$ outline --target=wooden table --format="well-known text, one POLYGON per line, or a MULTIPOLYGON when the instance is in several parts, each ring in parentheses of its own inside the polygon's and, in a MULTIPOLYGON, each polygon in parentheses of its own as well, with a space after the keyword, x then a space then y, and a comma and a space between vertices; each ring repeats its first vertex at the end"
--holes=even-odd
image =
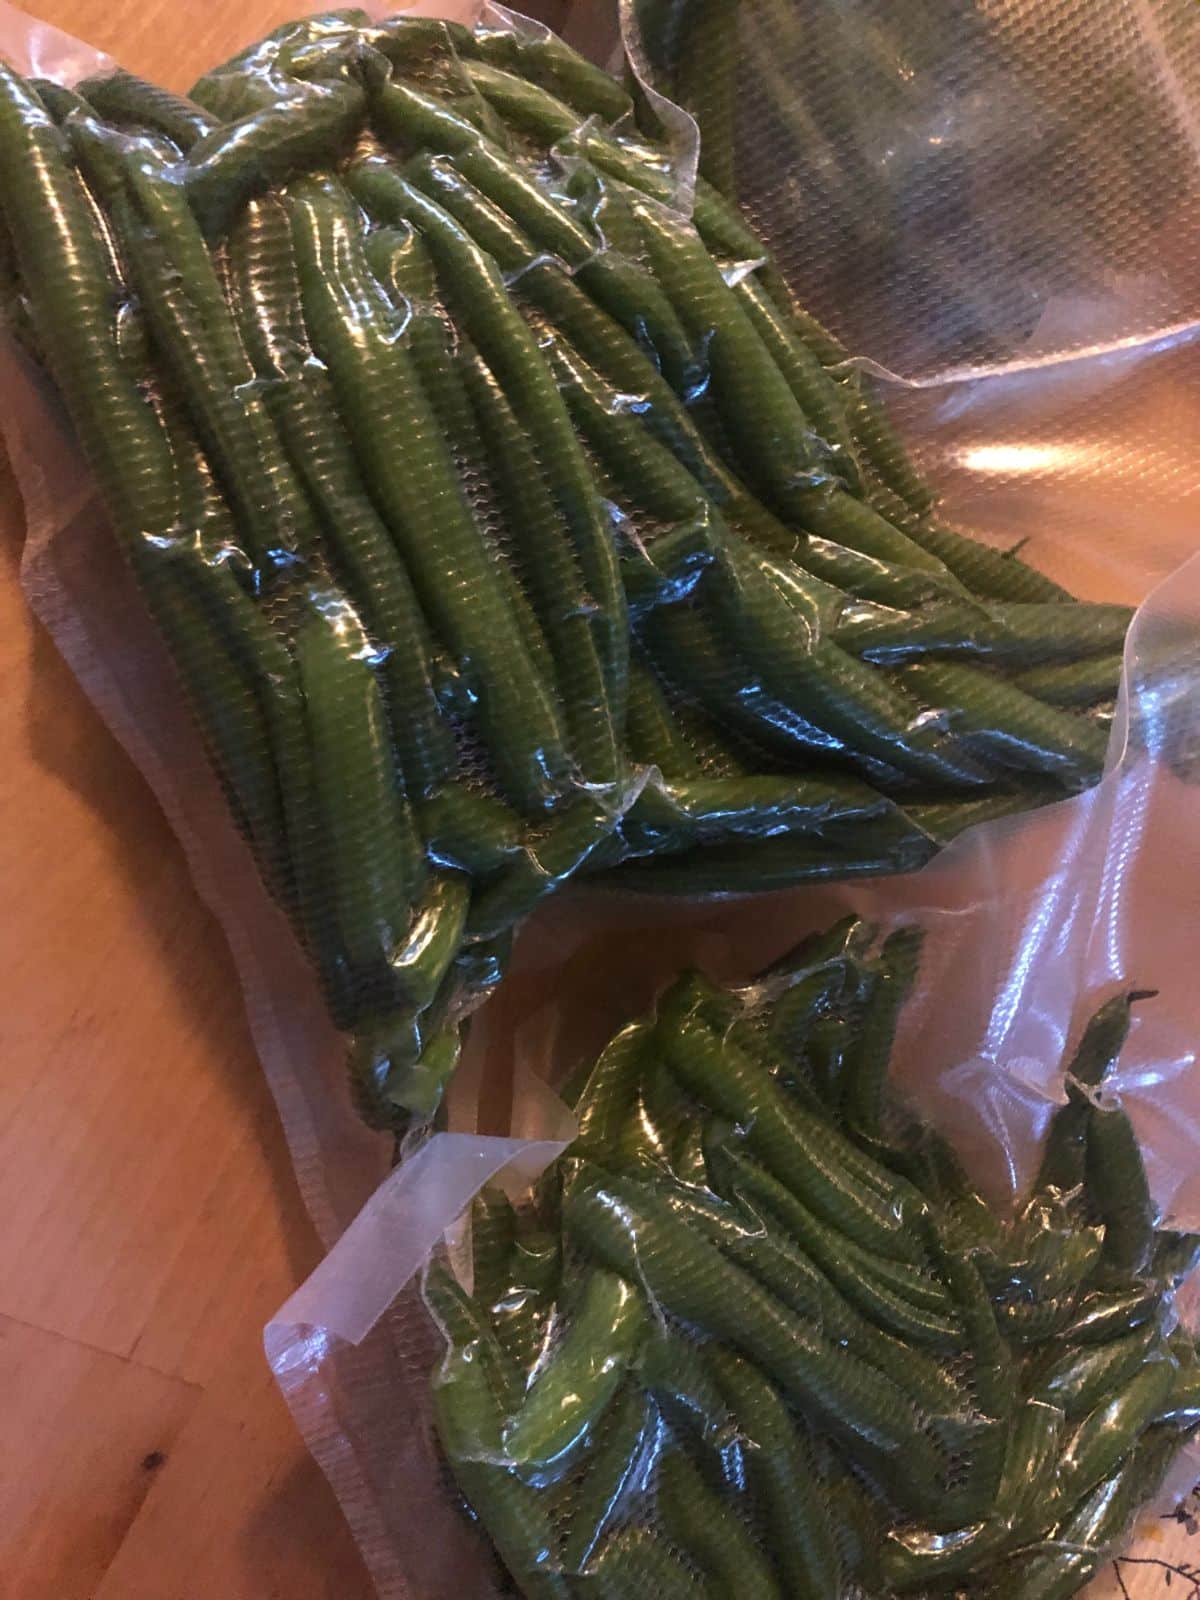
MULTIPOLYGON (((0 1595, 17 1600, 369 1600, 373 1590, 328 1486, 299 1439, 262 1358, 261 1326, 317 1261, 318 1245, 301 1206, 276 1114, 253 1050, 224 937, 194 896, 182 856, 147 788, 101 724, 25 604, 16 580, 24 517, 0 450, 0 887, 5 908, 0 944, 0 1595)), ((208 65, 305 7, 299 0, 27 0, 28 10, 119 58, 126 67, 182 89, 208 65)))

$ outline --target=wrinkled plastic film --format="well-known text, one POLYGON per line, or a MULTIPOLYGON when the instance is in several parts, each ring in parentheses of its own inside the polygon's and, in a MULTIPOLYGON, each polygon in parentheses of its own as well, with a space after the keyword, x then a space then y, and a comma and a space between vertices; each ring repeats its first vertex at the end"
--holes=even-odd
POLYGON ((893 6, 870 0, 782 0, 766 5, 626 0, 621 9, 627 46, 646 84, 692 111, 704 136, 700 168, 750 214, 800 301, 833 325, 850 349, 909 376, 1105 345, 1194 322, 1197 289, 1190 247, 1197 205, 1197 83, 1200 31, 1192 8, 1175 0, 1130 0, 1100 8, 1009 4, 893 6), (1057 329, 1046 313, 1062 295, 1087 297, 1087 322, 1057 329))

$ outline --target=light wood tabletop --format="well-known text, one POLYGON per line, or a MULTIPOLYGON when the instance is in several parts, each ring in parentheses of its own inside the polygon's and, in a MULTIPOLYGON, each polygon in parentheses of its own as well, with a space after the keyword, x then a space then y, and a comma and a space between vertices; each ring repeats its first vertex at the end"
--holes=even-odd
MULTIPOLYGON (((0 896, 0 1371, 0 1594, 11 1600, 366 1600, 374 1592, 329 1488, 306 1452, 263 1361, 261 1327, 318 1259, 273 1105, 251 1044, 232 963, 221 933, 192 890, 183 857, 148 789, 107 732, 27 607, 16 581, 24 517, 0 450, 0 896)), ((27 10, 117 57, 123 65, 177 88, 275 23, 309 9, 301 0, 27 0, 27 10)))

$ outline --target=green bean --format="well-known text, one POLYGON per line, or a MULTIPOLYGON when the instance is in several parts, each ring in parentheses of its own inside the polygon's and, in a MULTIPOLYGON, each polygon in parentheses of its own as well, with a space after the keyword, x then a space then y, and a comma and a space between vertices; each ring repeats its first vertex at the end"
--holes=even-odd
POLYGON ((615 261, 596 251, 596 240, 548 197, 526 172, 464 119, 413 88, 393 81, 376 93, 372 110, 384 136, 449 154, 463 175, 512 216, 521 228, 528 230, 541 248, 560 256, 574 271, 580 284, 638 338, 645 338, 675 389, 686 394, 699 379, 695 356, 675 310, 649 274, 635 264, 615 261))
MULTIPOLYGON (((914 516, 924 516, 933 505, 934 495, 915 468, 872 379, 865 373, 853 371, 845 382, 851 428, 859 451, 875 477, 914 516)), ((807 314, 789 304, 792 321, 799 338, 812 348, 824 365, 836 365, 848 359, 848 352, 807 314)))
MULTIPOLYGON (((597 117, 613 123, 630 114, 633 105, 623 88, 611 75, 587 61, 552 33, 526 35, 519 32, 476 30, 474 43, 483 64, 495 61, 515 67, 523 75, 519 78, 484 65, 468 64, 468 71, 477 86, 484 90, 488 83, 475 74, 489 72, 515 86, 543 85, 582 117, 597 117)), ((498 108, 508 116, 508 107, 497 101, 498 108)))
POLYGON ((1161 1229, 1156 1232, 1154 1247, 1147 1274, 1152 1280, 1176 1288, 1200 1263, 1200 1234, 1161 1229))
POLYGON ((825 963, 796 975, 770 1009, 767 1033, 771 1046, 781 1061, 798 1064, 805 1059, 808 1042, 813 1030, 834 1004, 843 997, 848 984, 849 972, 845 959, 833 957, 825 963))
POLYGON ((700 1473, 682 1451, 671 1451, 660 1461, 657 1480, 657 1509, 668 1537, 696 1562, 723 1594, 737 1595, 742 1600, 781 1600, 781 1591, 766 1560, 735 1508, 709 1489, 700 1473))
POLYGON ((942 564, 971 592, 987 600, 1027 603, 1064 603, 1073 600, 1068 592, 1012 554, 998 551, 937 522, 912 514, 903 503, 886 493, 875 492, 873 499, 880 512, 904 532, 911 541, 942 564))
POLYGON ((652 1331, 639 1352, 635 1365, 637 1380, 656 1401, 669 1420, 682 1419, 698 1440, 719 1450, 729 1443, 735 1434, 736 1425, 699 1347, 684 1335, 661 1325, 652 1331))
MULTIPOLYGON (((551 362, 577 422, 626 495, 653 517, 667 522, 682 521, 712 505, 721 507, 728 519, 754 541, 789 558, 821 580, 894 605, 918 603, 939 590, 935 577, 892 566, 821 538, 801 538, 777 522, 715 458, 708 457, 703 441, 683 442, 679 426, 672 421, 670 437, 663 439, 654 419, 663 413, 657 395, 648 402, 640 388, 634 401, 600 377, 580 356, 557 344, 550 351, 551 362)), ((609 366, 591 339, 587 343, 588 358, 609 366)))
POLYGON ((867 786, 852 778, 816 778, 804 779, 762 777, 754 778, 699 778, 646 786, 622 822, 623 835, 638 854, 685 849, 707 840, 733 838, 759 839, 821 831, 833 822, 864 821, 889 814, 892 805, 867 786))
POLYGON ((435 1381, 433 1394, 436 1429, 460 1487, 474 1508, 504 1562, 529 1600, 569 1600, 569 1581, 551 1570, 555 1541, 546 1498, 495 1462, 502 1460, 502 1411, 486 1368, 467 1352, 451 1353, 435 1381))
POLYGON ((1061 1434, 1062 1413, 1053 1406, 1036 1400, 1024 1403, 1010 1434, 994 1505, 988 1517, 945 1535, 920 1528, 891 1529, 881 1557, 882 1579, 889 1592, 949 1586, 954 1581, 982 1571, 1020 1536, 1029 1519, 1041 1512, 1047 1472, 1052 1472, 1061 1434))
POLYGON ((1086 1142, 1091 1102, 1081 1089, 1098 1087, 1114 1067, 1127 1038, 1131 1022, 1131 1007, 1135 1000, 1149 996, 1147 990, 1114 996, 1095 1013, 1084 1029, 1066 1072, 1067 1103, 1054 1114, 1048 1134, 1033 1192, 1066 1194, 1081 1189, 1085 1181, 1086 1142))
POLYGON ((571 879, 612 834, 620 818, 623 797, 603 790, 598 792, 583 790, 542 827, 526 831, 521 854, 503 868, 494 881, 478 890, 466 925, 471 938, 490 938, 528 914, 541 900, 571 879))
POLYGON ((1055 1485, 1056 1503, 1068 1507, 1112 1472, 1161 1410, 1171 1391, 1177 1364, 1164 1353, 1145 1362, 1127 1384, 1089 1414, 1077 1428, 1059 1462, 1055 1485))
POLYGON ((426 153, 411 160, 405 169, 412 182, 451 213, 512 280, 513 291, 563 326, 577 347, 608 376, 631 387, 633 392, 652 394, 656 419, 660 414, 671 438, 678 438, 680 449, 696 448, 709 460, 712 454, 696 434, 680 401, 660 374, 652 358, 622 325, 593 303, 562 266, 549 259, 530 235, 463 175, 449 160, 426 153))
POLYGON ((514 1242, 516 1221, 511 1203, 503 1190, 495 1186, 485 1186, 477 1195, 471 1207, 472 1290, 473 1298, 486 1308, 493 1306, 507 1287, 507 1264, 514 1242))
POLYGON ((903 1264, 881 1261, 882 1272, 875 1272, 873 1258, 837 1230, 823 1225, 797 1198, 768 1174, 728 1145, 709 1152, 709 1164, 718 1174, 719 1187, 754 1212, 773 1217, 829 1277, 831 1282, 852 1305, 878 1326, 914 1344, 953 1351, 961 1346, 962 1329, 949 1312, 949 1298, 942 1292, 939 1303, 942 1309, 929 1309, 916 1298, 933 1281, 916 1271, 906 1275, 885 1270, 903 1264), (906 1293, 911 1278, 917 1294, 906 1293))
POLYGON ((601 651, 605 638, 592 625, 590 606, 564 528, 562 516, 525 432, 490 370, 477 358, 465 366, 467 386, 507 512, 508 523, 521 554, 521 564, 553 652, 571 744, 585 782, 615 782, 621 763, 601 651))
MULTIPOLYGON (((952 1293, 965 1330, 965 1343, 972 1357, 971 1377, 978 1409, 984 1416, 1001 1419, 1009 1417, 1013 1401, 1016 1376, 1012 1356, 1001 1336, 977 1261, 942 1244, 937 1263, 940 1273, 952 1293)), ((934 1232, 934 1243, 941 1243, 934 1232)))
POLYGON ((840 625, 835 636, 840 645, 860 657, 886 666, 940 654, 959 654, 994 661, 1031 665, 1035 662, 1095 654, 1119 648, 1133 614, 1129 608, 1115 605, 996 603, 985 614, 971 608, 950 606, 918 617, 865 618, 840 625))
MULTIPOLYGON (((881 674, 862 665, 821 635, 819 593, 805 575, 730 537, 706 587, 722 610, 750 662, 760 670, 767 687, 821 728, 917 779, 943 785, 970 785, 984 781, 985 773, 955 741, 923 722, 919 703, 903 686, 891 686, 881 674)), ((940 666, 907 669, 921 672, 949 670, 940 666)))
POLYGON ((560 786, 565 762, 556 715, 519 633, 510 605, 496 584, 490 555, 461 492, 449 453, 381 293, 363 266, 356 222, 332 186, 306 180, 289 190, 289 205, 304 291, 305 310, 315 348, 328 367, 373 493, 418 582, 424 607, 475 685, 488 748, 502 787, 517 804, 534 812, 544 807, 560 786))
POLYGON ((1116 698, 1123 669, 1123 657, 1119 652, 1082 661, 1075 661, 1036 667, 1016 675, 1013 680, 1014 685, 1026 694, 1047 704, 1065 709, 1084 709, 1116 698))
POLYGON ((1139 1286, 1113 1291, 1093 1291, 1080 1302, 1070 1322, 1062 1331, 1063 1344, 1091 1344, 1107 1342, 1134 1330, 1155 1315, 1159 1297, 1147 1287, 1139 1286))
POLYGON ((610 873, 597 873, 597 881, 603 880, 628 892, 675 895, 740 895, 772 892, 811 883, 911 872, 925 863, 934 852, 909 839, 886 840, 864 837, 860 840, 829 840, 823 844, 787 839, 708 846, 693 859, 666 857, 643 863, 636 860, 610 873))
POLYGON ((406 783, 415 793, 424 793, 446 775, 454 759, 454 738, 439 713, 432 677, 433 644, 408 574, 370 498, 338 415, 327 374, 313 355, 300 311, 300 282, 286 212, 277 201, 252 202, 229 242, 229 259, 240 326, 270 408, 332 544, 334 557, 362 608, 372 633, 387 649, 382 671, 388 689, 390 718, 406 783))
POLYGON ((795 1600, 839 1600, 843 1592, 842 1562, 810 1447, 794 1425, 779 1394, 755 1368, 715 1345, 705 1352, 728 1403, 751 1445, 751 1473, 770 1522, 770 1549, 787 1594, 795 1600))
POLYGON ((830 449, 831 465, 853 493, 862 493, 862 479, 853 441, 846 419, 846 398, 836 382, 828 376, 816 355, 796 336, 788 321, 753 274, 740 278, 734 290, 750 321, 787 382, 800 407, 830 449))
POLYGON ((691 1230, 717 1248, 732 1264, 746 1270, 759 1284, 835 1344, 841 1345, 896 1384, 926 1413, 940 1415, 962 1409, 966 1403, 964 1392, 938 1359, 881 1331, 852 1308, 805 1253, 779 1231, 767 1229, 760 1218, 744 1208, 662 1180, 658 1184, 661 1201, 691 1230))
POLYGON ((116 124, 149 129, 164 136, 185 152, 216 126, 215 119, 196 103, 118 68, 112 72, 83 80, 77 85, 78 93, 106 120, 116 124))
POLYGON ((1116 995, 1102 1005, 1086 1025, 1067 1070, 1068 1092, 1073 1102, 1082 1102, 1086 1097, 1081 1095, 1076 1086, 1099 1087, 1106 1079, 1116 1064, 1127 1039, 1132 1020, 1132 1006, 1144 1000, 1154 998, 1156 990, 1135 990, 1116 995))
POLYGON ((423 875, 422 854, 409 813, 397 788, 380 693, 370 662, 369 646, 351 609, 328 600, 298 634, 296 652, 312 748, 313 771, 332 867, 333 907, 352 977, 374 985, 404 984, 391 955, 409 931, 412 908, 423 875))
POLYGON ((636 763, 655 766, 665 779, 688 779, 700 776, 700 765, 695 752, 673 711, 657 675, 641 653, 636 651, 631 659, 629 700, 626 737, 630 755, 636 763))
POLYGON ((916 981, 924 935, 921 929, 911 926, 898 929, 886 940, 880 957, 878 982, 844 1070, 850 1124, 871 1139, 879 1139, 882 1130, 885 1085, 899 1017, 916 981))
POLYGON ((1121 1278, 1139 1275, 1148 1265, 1153 1244, 1154 1210, 1140 1146, 1127 1113, 1119 1108, 1108 1109, 1092 1105, 1087 1125, 1085 1166, 1087 1195, 1091 1206, 1105 1226, 1101 1268, 1104 1273, 1121 1278))
POLYGON ((469 788, 463 780, 452 780, 418 804, 415 813, 431 859, 470 874, 485 876, 502 868, 517 855, 521 847, 521 825, 519 817, 501 800, 481 790, 469 788))
POLYGON ((591 1434, 619 1389, 646 1327, 646 1310, 637 1288, 614 1274, 597 1269, 587 1277, 563 1338, 535 1377, 520 1408, 504 1426, 502 1440, 506 1459, 524 1479, 560 1471, 572 1452, 591 1434))
POLYGON ((717 1600, 717 1593, 706 1580, 699 1580, 678 1555, 648 1528, 630 1527, 621 1530, 607 1541, 588 1568, 585 1580, 589 1590, 601 1600, 638 1600, 647 1595, 661 1596, 661 1600, 717 1600))
POLYGON ((1054 1359, 1038 1379, 1036 1396, 1049 1404, 1061 1407, 1070 1422, 1085 1415, 1101 1402, 1104 1395, 1124 1386, 1142 1364, 1159 1334, 1152 1322, 1110 1343, 1080 1347, 1068 1347, 1054 1359))
POLYGON ((1026 813, 1064 798, 1061 791, 1056 785, 1047 784, 1035 786, 1031 784, 1013 792, 1003 792, 970 798, 958 797, 947 801, 911 803, 905 806, 906 813, 916 826, 939 845, 948 844, 968 828, 984 823, 1026 813))
POLYGON ((553 1297, 559 1283, 561 1268, 561 1242, 557 1233, 533 1231, 521 1234, 516 1240, 506 1264, 507 1286, 504 1293, 492 1306, 492 1316, 500 1342, 523 1374, 534 1370, 541 1356, 554 1305, 553 1297))
POLYGON ((946 661, 927 661, 902 669, 902 681, 927 703, 940 709, 949 728, 997 762, 1061 778, 1069 784, 1082 786, 1095 780, 1103 766, 1108 744, 1108 733, 1082 718, 1041 704, 1004 681, 978 669, 946 661))
POLYGON ((366 116, 366 96, 360 84, 330 82, 291 85, 289 97, 216 127, 190 148, 184 180, 189 199, 208 239, 221 237, 246 201, 308 168, 327 164, 350 145, 366 116))
POLYGON ((402 73, 412 70, 424 57, 445 55, 451 58, 473 56, 479 47, 476 31, 458 22, 431 17, 400 14, 379 20, 364 18, 363 25, 369 44, 383 54, 402 73))
POLYGON ((610 1161, 618 1147, 623 1129, 633 1112, 641 1076, 647 1065, 652 1027, 647 1021, 632 1022, 613 1037, 600 1055, 587 1079, 575 1108, 579 1132, 571 1147, 572 1153, 603 1163, 610 1161))
POLYGON ((1200 1421, 1200 1372, 1194 1362, 1194 1343, 1189 1352, 1192 1358, 1192 1364, 1180 1367, 1175 1376, 1169 1396, 1163 1408, 1156 1416, 1156 1422, 1192 1432, 1200 1421))
POLYGON ((437 870, 430 873, 424 892, 414 905, 412 922, 405 937, 392 952, 389 962, 392 979, 407 1003, 420 1011, 430 1005, 460 950, 471 897, 471 882, 466 874, 458 871, 437 870))
POLYGON ((808 420, 747 315, 697 237, 639 200, 633 210, 643 233, 654 268, 696 342, 706 340, 714 390, 741 459, 755 481, 786 509, 794 505, 798 485, 820 469, 820 458, 808 420))
MULTIPOLYGON (((83 191, 68 162, 65 143, 39 103, 14 74, 0 64, 0 190, 38 333, 53 366, 76 428, 130 559, 145 576, 144 529, 174 527, 177 510, 172 451, 137 376, 119 356, 115 299, 103 250, 88 218, 83 191)), ((293 773, 305 741, 294 674, 286 655, 257 622, 254 610, 223 561, 210 566, 202 560, 191 569, 203 578, 211 578, 211 594, 239 612, 232 636, 248 651, 256 650, 253 679, 264 700, 280 770, 293 773)), ((304 843, 291 834, 307 783, 287 785, 289 843, 295 850, 304 843)))
POLYGON ((72 145, 89 175, 118 187, 110 194, 110 214, 153 338, 195 419, 238 517, 248 550, 265 578, 300 555, 310 558, 317 540, 314 516, 280 443, 202 237, 177 182, 145 141, 114 133, 92 120, 71 118, 72 145))
POLYGON ((1005 1600, 1070 1600, 1102 1566, 1125 1533, 1137 1507, 1153 1496, 1161 1484, 1177 1447, 1169 1432, 1150 1431, 1128 1459, 1083 1498, 1059 1524, 1052 1539, 1042 1550, 1035 1546, 1013 1564, 1014 1572, 1003 1576, 1005 1600))
POLYGON ((658 1427, 657 1409, 632 1383, 628 1383, 616 1399, 587 1459, 586 1473, 571 1504, 570 1520, 566 1530, 562 1554, 563 1571, 569 1574, 583 1574, 614 1519, 625 1512, 625 1502, 652 1446, 658 1427))

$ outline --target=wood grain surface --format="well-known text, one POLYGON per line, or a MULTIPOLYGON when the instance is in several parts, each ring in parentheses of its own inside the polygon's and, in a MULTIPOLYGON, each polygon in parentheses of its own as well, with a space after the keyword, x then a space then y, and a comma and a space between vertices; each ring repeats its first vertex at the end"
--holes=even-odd
MULTIPOLYGON (((326 1482, 307 1455, 263 1361, 261 1326, 318 1260, 274 1109, 250 1041, 233 967, 221 933, 194 895, 181 853, 145 785, 101 724, 24 602, 16 580, 24 516, 0 451, 0 996, 0 1596, 12 1600, 368 1600, 374 1592, 326 1482)), ((185 87, 207 66, 306 6, 299 0, 29 0, 26 9, 171 87, 185 87)))

